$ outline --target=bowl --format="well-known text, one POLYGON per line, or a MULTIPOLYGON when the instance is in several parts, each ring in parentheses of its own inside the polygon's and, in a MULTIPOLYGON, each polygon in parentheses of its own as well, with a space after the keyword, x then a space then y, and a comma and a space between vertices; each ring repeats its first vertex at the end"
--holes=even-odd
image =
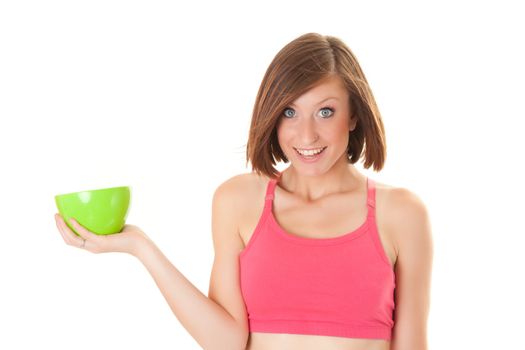
POLYGON ((72 227, 69 222, 69 218, 74 218, 78 223, 93 233, 100 235, 106 235, 120 232, 124 226, 127 215, 130 202, 130 188, 127 186, 115 187, 99 189, 56 195, 55 202, 59 212, 70 229, 76 234, 79 235, 72 227))

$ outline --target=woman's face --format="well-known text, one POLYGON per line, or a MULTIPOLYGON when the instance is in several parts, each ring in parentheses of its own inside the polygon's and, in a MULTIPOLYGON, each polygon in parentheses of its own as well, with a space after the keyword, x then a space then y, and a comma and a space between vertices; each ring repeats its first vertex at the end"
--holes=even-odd
POLYGON ((357 118, 350 118, 349 96, 342 79, 337 75, 322 82, 299 97, 284 109, 277 127, 277 135, 279 144, 284 153, 293 166, 302 173, 313 175, 323 173, 331 168, 336 164, 343 163, 347 166, 347 149, 349 138, 349 132, 355 128, 357 118), (321 153, 314 156, 300 155, 298 150, 318 150, 323 149, 321 153))

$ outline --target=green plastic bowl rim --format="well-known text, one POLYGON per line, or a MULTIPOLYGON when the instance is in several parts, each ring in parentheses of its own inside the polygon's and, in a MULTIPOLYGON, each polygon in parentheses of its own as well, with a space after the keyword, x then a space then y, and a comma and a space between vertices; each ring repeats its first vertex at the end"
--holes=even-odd
POLYGON ((87 192, 93 192, 106 191, 108 190, 126 188, 131 189, 131 186, 115 186, 117 187, 101 188, 102 189, 87 190, 75 192, 60 194, 56 195, 55 197, 71 195, 74 195, 87 192))

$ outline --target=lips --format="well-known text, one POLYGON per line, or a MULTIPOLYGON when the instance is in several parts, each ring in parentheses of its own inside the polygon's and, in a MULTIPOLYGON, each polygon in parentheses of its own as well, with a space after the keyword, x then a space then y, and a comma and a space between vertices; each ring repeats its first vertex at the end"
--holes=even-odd
MULTIPOLYGON (((311 155, 304 155, 299 152, 298 149, 294 148, 298 154, 304 157, 313 157, 321 154, 327 147, 321 147, 323 148, 308 149, 311 150, 317 150, 321 149, 321 151, 315 154, 311 155)), ((309 150, 307 149, 301 149, 304 150, 309 150)))
POLYGON ((321 159, 323 158, 324 154, 324 153, 325 148, 327 147, 323 148, 321 152, 315 155, 311 156, 307 156, 300 154, 296 149, 297 158, 304 163, 316 163, 321 159))

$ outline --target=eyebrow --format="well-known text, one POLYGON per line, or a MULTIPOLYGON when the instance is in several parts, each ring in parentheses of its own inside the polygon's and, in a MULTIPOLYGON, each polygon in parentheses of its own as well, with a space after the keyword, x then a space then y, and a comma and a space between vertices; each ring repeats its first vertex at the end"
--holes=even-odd
MULTIPOLYGON (((315 106, 319 105, 328 100, 332 99, 339 100, 339 98, 335 97, 329 97, 317 103, 315 106)), ((293 103, 290 103, 290 106, 297 106, 293 103)))

